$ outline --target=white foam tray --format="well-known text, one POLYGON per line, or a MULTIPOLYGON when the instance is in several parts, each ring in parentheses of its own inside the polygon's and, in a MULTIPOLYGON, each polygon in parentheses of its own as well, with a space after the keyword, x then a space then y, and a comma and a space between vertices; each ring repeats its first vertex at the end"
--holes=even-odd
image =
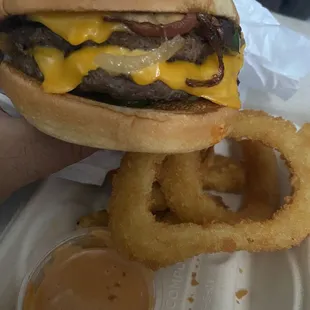
MULTIPOLYGON (((155 310, 166 310, 170 309, 185 310, 246 310, 303 310, 310 309, 309 291, 310 287, 309 264, 310 243, 308 239, 301 246, 291 250, 272 253, 251 254, 244 252, 229 254, 202 255, 169 268, 160 270, 156 275, 156 288, 157 300, 155 310), (249 291, 246 296, 238 300, 235 293, 241 289, 249 291), (196 280, 200 283, 195 286, 191 285, 193 273, 197 273, 196 280)), ((7 230, 0 248, 0 309, 14 309, 21 281, 25 275, 43 255, 49 249, 70 232, 75 229, 76 221, 79 217, 99 208, 108 199, 101 189, 51 177, 40 189, 7 230)))

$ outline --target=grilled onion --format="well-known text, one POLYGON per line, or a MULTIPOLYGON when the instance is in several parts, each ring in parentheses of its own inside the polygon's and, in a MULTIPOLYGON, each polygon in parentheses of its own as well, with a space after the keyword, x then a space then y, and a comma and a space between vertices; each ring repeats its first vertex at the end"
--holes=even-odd
POLYGON ((126 25, 133 32, 142 36, 151 37, 159 37, 172 38, 178 35, 183 35, 188 33, 194 28, 198 25, 197 15, 194 13, 188 13, 180 20, 171 23, 165 24, 153 24, 149 22, 138 22, 130 20, 127 20, 118 16, 105 16, 104 19, 108 21, 116 22, 120 22, 126 25))
POLYGON ((191 87, 212 87, 217 85, 221 82, 224 77, 225 69, 223 58, 223 54, 224 46, 223 39, 224 35, 223 30, 220 26, 219 21, 214 17, 210 15, 204 14, 198 14, 197 19, 203 24, 204 34, 205 38, 216 54, 218 58, 219 67, 217 74, 214 74, 211 79, 205 80, 199 81, 201 80, 187 79, 186 84, 191 87))
POLYGON ((176 36, 171 40, 166 41, 158 48, 144 53, 140 55, 126 56, 128 55, 114 55, 107 53, 103 53, 95 58, 95 62, 98 66, 111 74, 115 75, 120 74, 124 74, 128 75, 134 72, 140 71, 148 67, 160 62, 165 62, 178 52, 185 44, 185 39, 180 36, 176 36))

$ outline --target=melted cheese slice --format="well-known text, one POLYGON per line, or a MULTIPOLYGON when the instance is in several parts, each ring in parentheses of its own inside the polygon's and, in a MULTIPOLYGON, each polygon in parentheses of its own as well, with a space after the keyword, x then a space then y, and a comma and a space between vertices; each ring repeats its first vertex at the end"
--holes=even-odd
MULTIPOLYGON (((223 79, 220 84, 212 87, 190 87, 186 85, 186 78, 192 79, 203 80, 210 79, 218 70, 218 62, 216 54, 209 56, 202 65, 198 65, 183 61, 178 61, 171 63, 166 62, 156 64, 152 66, 131 74, 133 81, 140 85, 148 85, 156 81, 162 81, 172 89, 177 90, 182 90, 192 95, 204 98, 220 105, 228 106, 234 108, 240 108, 240 102, 237 84, 237 80, 239 72, 243 64, 243 52, 237 56, 227 55, 224 56, 225 74, 223 79)), ((131 56, 145 53, 145 51, 131 51, 125 48, 114 46, 104 46, 100 47, 85 47, 71 54, 65 58, 63 52, 54 48, 42 47, 37 47, 33 49, 33 54, 38 65, 44 76, 43 89, 47 92, 61 94, 69 92, 76 88, 82 81, 89 71, 96 70, 98 66, 95 61, 96 57, 102 53, 131 56)))
POLYGON ((41 23, 54 32, 73 45, 78 45, 89 40, 93 41, 99 44, 106 41, 114 31, 126 31, 126 26, 120 23, 113 23, 104 21, 103 14, 97 13, 70 13, 61 12, 59 13, 41 13, 43 14, 29 16, 29 19, 41 23))

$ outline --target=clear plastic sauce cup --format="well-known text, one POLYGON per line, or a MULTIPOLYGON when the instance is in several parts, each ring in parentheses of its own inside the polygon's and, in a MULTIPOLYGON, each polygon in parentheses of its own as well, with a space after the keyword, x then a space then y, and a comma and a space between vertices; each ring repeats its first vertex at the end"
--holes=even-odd
POLYGON ((17 310, 49 310, 70 309, 81 310, 98 309, 121 310, 131 309, 140 310, 154 310, 155 291, 154 286, 154 276, 152 271, 137 263, 127 260, 119 255, 113 247, 109 232, 103 229, 94 229, 78 232, 64 240, 49 252, 25 278, 22 284, 17 304, 17 310))

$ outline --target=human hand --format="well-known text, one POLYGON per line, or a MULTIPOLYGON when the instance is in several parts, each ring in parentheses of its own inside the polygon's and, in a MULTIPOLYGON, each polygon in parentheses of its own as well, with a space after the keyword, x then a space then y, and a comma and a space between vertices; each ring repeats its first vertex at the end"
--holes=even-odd
POLYGON ((0 200, 5 198, 19 188, 37 180, 42 179, 54 173, 91 155, 96 150, 86 147, 78 146, 57 140, 46 135, 40 132, 27 123, 24 119, 11 118, 0 109, 0 200))

